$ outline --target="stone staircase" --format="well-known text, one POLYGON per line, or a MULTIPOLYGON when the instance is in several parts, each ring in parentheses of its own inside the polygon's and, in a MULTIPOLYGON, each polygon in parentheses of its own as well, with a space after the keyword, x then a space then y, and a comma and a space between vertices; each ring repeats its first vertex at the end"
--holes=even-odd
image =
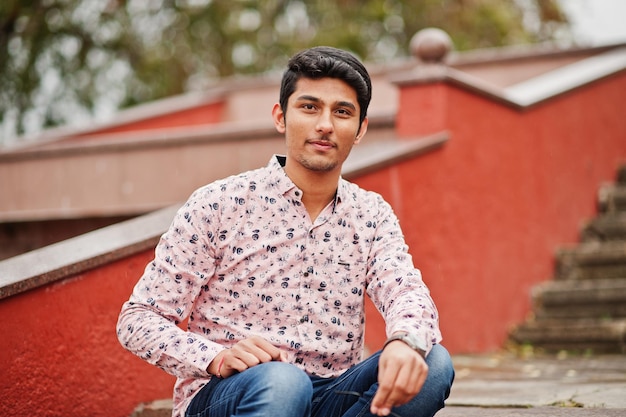
POLYGON ((566 350, 575 352, 610 353, 626 353, 626 164, 618 170, 617 183, 602 186, 598 195, 599 215, 585 226, 581 234, 581 242, 577 247, 559 250, 556 256, 555 279, 533 288, 533 316, 513 330, 509 338, 516 344, 527 345, 548 351, 566 350))

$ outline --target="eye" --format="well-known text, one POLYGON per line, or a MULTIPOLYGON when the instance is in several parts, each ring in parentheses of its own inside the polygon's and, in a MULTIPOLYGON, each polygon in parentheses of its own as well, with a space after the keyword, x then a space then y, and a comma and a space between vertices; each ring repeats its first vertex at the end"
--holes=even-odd
POLYGON ((354 113, 350 110, 352 109, 344 108, 339 108, 334 112, 341 117, 351 117, 353 114, 354 113))

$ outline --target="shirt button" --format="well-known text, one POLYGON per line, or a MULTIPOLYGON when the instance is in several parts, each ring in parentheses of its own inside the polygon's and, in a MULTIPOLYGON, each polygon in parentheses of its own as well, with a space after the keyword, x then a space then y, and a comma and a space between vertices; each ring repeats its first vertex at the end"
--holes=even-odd
POLYGON ((304 277, 308 277, 309 275, 309 273, 308 272, 304 272, 303 276, 304 274, 304 277))

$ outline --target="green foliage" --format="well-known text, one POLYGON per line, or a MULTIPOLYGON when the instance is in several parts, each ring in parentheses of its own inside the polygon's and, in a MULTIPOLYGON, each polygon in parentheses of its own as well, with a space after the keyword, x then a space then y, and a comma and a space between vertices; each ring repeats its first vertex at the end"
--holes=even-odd
POLYGON ((439 27, 448 32, 459 50, 548 40, 567 22, 554 0, 313 0, 3 0, 0 7, 0 139, 37 131, 43 127, 91 119, 95 115, 107 115, 119 108, 205 87, 220 77, 263 72, 282 68, 288 57, 296 51, 314 45, 324 44, 349 49, 368 61, 383 61, 406 55, 411 36, 424 27, 439 27))

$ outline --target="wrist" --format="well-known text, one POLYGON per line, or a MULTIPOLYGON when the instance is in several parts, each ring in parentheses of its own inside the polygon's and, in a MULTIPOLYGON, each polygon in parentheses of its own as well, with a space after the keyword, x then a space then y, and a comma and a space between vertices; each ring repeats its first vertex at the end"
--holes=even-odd
POLYGON ((223 354, 219 361, 217 368, 217 372, 216 372, 215 376, 221 379, 222 377, 222 376, 221 372, 225 357, 223 354))
POLYGON ((224 363, 225 357, 226 356, 223 352, 219 352, 210 363, 206 370, 208 374, 219 378, 223 378, 222 374, 221 374, 224 363))
POLYGON ((400 341, 404 343, 419 354, 425 359, 426 357, 427 348, 425 344, 414 334, 406 332, 399 332, 395 333, 387 339, 383 346, 383 350, 389 343, 396 341, 400 341))

